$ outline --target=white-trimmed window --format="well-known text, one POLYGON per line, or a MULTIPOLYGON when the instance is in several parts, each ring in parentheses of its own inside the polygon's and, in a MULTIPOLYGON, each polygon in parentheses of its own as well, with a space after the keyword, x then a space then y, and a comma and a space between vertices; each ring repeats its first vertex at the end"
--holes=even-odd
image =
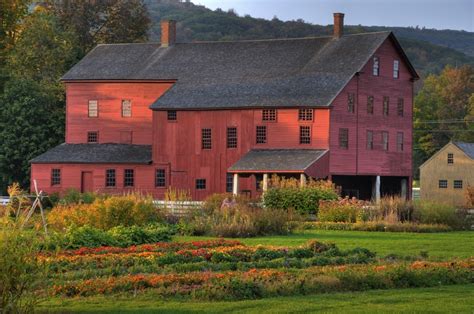
POLYGON ((132 104, 131 100, 122 100, 122 117, 131 117, 132 115, 132 104))
POLYGON ((380 62, 379 57, 373 57, 373 76, 379 76, 380 64, 380 62))
POLYGON ((88 117, 93 118, 98 117, 98 101, 96 100, 89 100, 88 103, 88 117))
POLYGON ((454 179, 453 184, 454 189, 462 189, 463 187, 463 181, 461 180, 455 180, 454 179))
POLYGON ((393 65, 393 78, 394 78, 398 79, 399 77, 399 60, 394 60, 393 65))
POLYGON ((55 168, 53 169, 51 169, 51 186, 57 186, 61 184, 61 169, 55 168))

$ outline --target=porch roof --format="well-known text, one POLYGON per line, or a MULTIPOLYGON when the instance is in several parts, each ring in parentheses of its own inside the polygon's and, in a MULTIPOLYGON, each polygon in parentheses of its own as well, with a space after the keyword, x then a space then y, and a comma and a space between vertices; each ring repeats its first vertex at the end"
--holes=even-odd
POLYGON ((227 170, 230 172, 235 173, 302 173, 328 152, 328 150, 320 149, 253 149, 243 156, 227 170))

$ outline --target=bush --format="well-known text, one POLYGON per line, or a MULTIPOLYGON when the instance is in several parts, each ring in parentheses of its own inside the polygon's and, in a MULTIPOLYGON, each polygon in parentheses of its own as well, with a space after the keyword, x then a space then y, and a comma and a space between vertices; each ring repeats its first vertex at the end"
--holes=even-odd
POLYGON ((14 227, 6 226, 0 226, 2 229, 0 232, 0 313, 31 313, 39 302, 38 295, 35 291, 42 290, 46 279, 46 268, 38 261, 37 254, 39 250, 39 245, 33 234, 29 234, 20 231, 14 227))
POLYGON ((306 222, 298 226, 298 229, 307 230, 335 230, 358 231, 392 232, 403 232, 426 233, 445 232, 454 231, 451 227, 441 224, 422 224, 407 222, 390 223, 382 221, 374 221, 372 222, 358 222, 354 223, 336 222, 306 222))
POLYGON ((222 202, 229 195, 214 195, 204 202, 205 210, 194 213, 195 215, 186 219, 182 219, 179 225, 179 229, 183 234, 194 235, 206 235, 228 237, 252 237, 261 235, 282 234, 286 234, 290 232, 292 228, 291 221, 298 218, 291 210, 287 211, 270 208, 261 208, 251 203, 250 200, 242 198, 231 202, 230 206, 221 206, 222 202))
POLYGON ((457 210, 454 206, 442 203, 435 202, 429 201, 414 201, 414 211, 413 216, 414 220, 420 223, 427 224, 444 224, 449 226, 455 229, 461 229, 466 227, 467 221, 466 216, 466 212, 461 210, 457 210))
POLYGON ((54 233, 51 241, 50 246, 71 249, 83 247, 115 246, 120 247, 127 247, 132 245, 136 245, 159 242, 165 242, 171 240, 171 236, 174 234, 174 230, 170 229, 169 227, 157 225, 151 225, 144 227, 134 226, 128 227, 118 226, 106 231, 87 225, 78 227, 74 226, 68 228, 65 233, 54 233))
POLYGON ((334 200, 338 198, 338 195, 332 183, 325 181, 316 181, 310 180, 305 187, 299 187, 297 179, 280 179, 277 177, 273 177, 268 191, 264 194, 263 199, 264 206, 269 208, 286 210, 293 209, 302 214, 312 214, 318 212, 319 204, 320 200, 334 200))
POLYGON ((323 222, 356 222, 357 219, 362 211, 365 202, 355 199, 344 198, 344 199, 335 200, 327 201, 321 201, 318 215, 318 219, 323 222))
POLYGON ((62 197, 58 199, 58 195, 52 195, 52 200, 53 204, 57 204, 57 203, 65 205, 80 204, 90 204, 99 196, 96 194, 91 192, 81 193, 78 190, 71 188, 66 190, 66 191, 62 197))
POLYGON ((161 222, 162 218, 159 211, 155 208, 152 197, 145 197, 138 194, 131 194, 127 195, 96 198, 91 204, 56 205, 48 215, 48 223, 56 230, 64 230, 73 225, 80 227, 87 225, 105 230, 118 226, 130 226, 135 225, 142 226, 150 223, 161 222))

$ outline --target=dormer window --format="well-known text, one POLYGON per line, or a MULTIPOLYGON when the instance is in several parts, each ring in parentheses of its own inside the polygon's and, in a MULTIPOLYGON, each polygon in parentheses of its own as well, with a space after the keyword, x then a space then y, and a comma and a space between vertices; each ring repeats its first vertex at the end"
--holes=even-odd
POLYGON ((373 60, 373 75, 375 76, 379 76, 379 57, 374 57, 373 60))
POLYGON ((398 79, 399 77, 399 62, 398 60, 394 60, 393 65, 393 78, 394 78, 398 79))

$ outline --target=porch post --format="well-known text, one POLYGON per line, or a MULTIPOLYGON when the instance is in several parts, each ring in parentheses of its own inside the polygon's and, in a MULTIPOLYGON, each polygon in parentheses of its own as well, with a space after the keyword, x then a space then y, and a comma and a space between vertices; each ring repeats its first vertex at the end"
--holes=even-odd
POLYGON ((407 199, 407 179, 402 179, 401 182, 401 198, 405 200, 407 199))
POLYGON ((381 194, 380 190, 381 184, 381 180, 380 176, 376 176, 375 193, 375 199, 377 203, 379 203, 381 198, 381 194))
POLYGON ((234 173, 233 178, 233 195, 237 196, 239 191, 239 177, 238 173, 234 173))
POLYGON ((306 174, 302 173, 300 175, 300 187, 302 187, 306 186, 306 184, 307 180, 305 175, 306 174))
POLYGON ((263 184, 262 188, 263 192, 266 192, 268 189, 268 173, 264 173, 263 176, 263 184))

